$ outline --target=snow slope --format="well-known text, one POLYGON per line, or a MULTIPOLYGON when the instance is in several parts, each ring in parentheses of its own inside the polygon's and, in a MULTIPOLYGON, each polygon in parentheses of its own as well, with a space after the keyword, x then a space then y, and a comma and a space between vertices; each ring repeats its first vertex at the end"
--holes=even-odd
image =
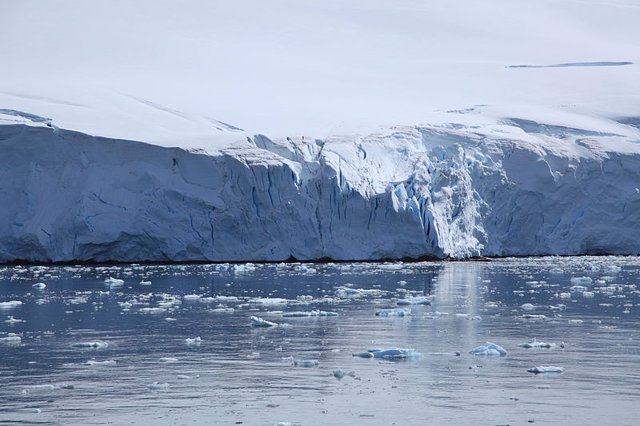
POLYGON ((631 0, 444 1, 370 0, 307 2, 242 0, 230 2, 183 1, 91 2, 64 0, 47 2, 0 0, 0 214, 0 261, 143 260, 206 260, 361 259, 446 256, 608 253, 637 254, 640 250, 640 83, 640 6, 631 0))

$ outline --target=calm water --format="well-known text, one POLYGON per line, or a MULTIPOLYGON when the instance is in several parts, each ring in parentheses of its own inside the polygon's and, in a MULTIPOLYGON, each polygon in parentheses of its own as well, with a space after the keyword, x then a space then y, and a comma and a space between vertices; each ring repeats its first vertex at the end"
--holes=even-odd
POLYGON ((0 267, 0 302, 21 301, 22 306, 0 309, 0 340, 15 332, 21 343, 0 342, 0 424, 230 424, 271 425, 281 422, 306 425, 530 424, 637 424, 640 413, 640 294, 636 286, 640 277, 639 258, 583 258, 508 259, 489 262, 354 264, 207 265, 83 267, 0 267), (351 354, 374 347, 413 348, 423 356, 401 361, 355 358, 351 354), (397 307, 397 300, 411 296, 429 296, 431 306, 409 306, 411 316, 385 318, 374 315, 379 309, 397 307), (509 352, 506 357, 475 357, 468 351, 488 341, 500 344, 509 352), (318 309, 339 313, 331 317, 283 317, 282 312, 318 309), (565 367, 565 373, 533 375, 526 370, 540 365, 565 367), (533 338, 557 345, 551 348, 528 349, 517 346, 533 338), (251 327, 251 315, 280 324, 269 328, 251 327), (293 365, 292 359, 318 360, 320 364, 307 368, 293 365), (73 345, 90 342, 107 342, 107 347, 85 348, 73 345), (351 373, 338 381, 331 372, 339 368, 351 373), (105 284, 108 277, 124 280, 123 286, 105 284), (188 345, 184 339, 202 337, 200 345, 188 345), (38 281, 47 284, 43 291, 31 287, 38 281), (5 322, 10 317, 24 322, 5 322))

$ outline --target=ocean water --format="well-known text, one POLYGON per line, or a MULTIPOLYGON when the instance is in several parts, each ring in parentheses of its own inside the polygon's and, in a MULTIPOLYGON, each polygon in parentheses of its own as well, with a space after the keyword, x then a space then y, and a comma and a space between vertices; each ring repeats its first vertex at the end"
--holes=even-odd
POLYGON ((0 267, 0 344, 0 424, 271 425, 281 422, 304 425, 543 424, 638 424, 640 393, 640 259, 619 257, 501 259, 486 262, 359 263, 325 264, 46 266, 0 267), (393 347, 415 350, 414 356, 400 360, 354 357, 353 353, 393 347), (468 351, 490 340, 506 348, 507 356, 473 356, 468 351), (564 367, 564 373, 532 374, 526 370, 538 366, 564 367), (283 313, 321 311, 338 314, 333 316, 287 317, 283 313), (409 315, 385 317, 375 315, 382 309, 401 307, 409 315), (526 348, 518 346, 533 339, 551 344, 550 348, 526 348), (272 327, 252 327, 251 315, 278 324, 272 327), (397 306, 406 298, 431 301, 429 305, 397 306), (333 373, 339 368, 347 375, 338 380, 333 373), (31 287, 44 282, 44 290, 31 287), (186 343, 200 336, 200 342, 186 343))

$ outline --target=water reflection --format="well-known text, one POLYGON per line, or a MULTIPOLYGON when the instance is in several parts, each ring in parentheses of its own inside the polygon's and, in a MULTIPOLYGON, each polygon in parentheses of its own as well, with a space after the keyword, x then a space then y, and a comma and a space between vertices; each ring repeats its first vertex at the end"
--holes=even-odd
POLYGON ((0 302, 19 300, 23 305, 0 311, 0 339, 14 332, 22 340, 18 345, 0 344, 0 423, 120 424, 210 424, 213 418, 220 424, 272 424, 281 420, 309 424, 423 424, 426 417, 434 423, 525 423, 530 420, 572 424, 633 423, 640 382, 636 366, 640 360, 638 299, 639 262, 634 258, 546 258, 472 262, 306 265, 139 265, 104 267, 0 267, 0 302), (414 349, 424 355, 400 362, 352 357, 350 353, 395 346, 414 349), (412 316, 380 318, 375 311, 397 307, 397 300, 428 295, 432 305, 410 305, 412 316), (494 341, 508 349, 507 357, 472 357, 467 351, 486 341, 494 341), (533 375, 526 370, 537 365, 566 366, 564 375, 533 375), (282 311, 336 311, 340 316, 282 317, 282 311), (549 349, 524 349, 517 345, 535 338, 557 345, 549 349), (279 327, 252 328, 251 314, 278 323, 279 327), (319 365, 307 368, 293 365, 292 359, 319 360, 319 365), (107 342, 107 347, 74 347, 74 343, 107 342), (338 368, 354 374, 337 381, 332 372, 338 368), (121 287, 104 284, 109 277, 125 280, 121 287), (186 344, 185 338, 202 337, 199 346, 186 344), (48 285, 42 292, 31 287, 38 281, 48 285), (11 316, 26 322, 4 322, 11 316))

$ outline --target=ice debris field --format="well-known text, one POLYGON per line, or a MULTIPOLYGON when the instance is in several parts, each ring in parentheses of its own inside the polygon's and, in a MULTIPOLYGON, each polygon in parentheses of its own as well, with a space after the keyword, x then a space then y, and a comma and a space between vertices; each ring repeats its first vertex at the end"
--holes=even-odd
POLYGON ((525 255, 639 254, 640 226, 640 8, 635 0, 471 1, 371 0, 304 2, 242 0, 225 2, 188 1, 181 5, 144 0, 113 6, 70 0, 43 4, 26 1, 4 1, 0 18, 0 57, 0 206, 0 261, 206 261, 363 260, 525 255))
POLYGON ((414 425, 427 413, 435 422, 453 418, 460 424, 488 420, 493 423, 605 421, 615 411, 622 423, 633 414, 640 383, 635 372, 639 353, 640 263, 632 258, 615 257, 551 258, 510 259, 488 262, 403 263, 158 265, 33 267, 0 267, 0 374, 1 422, 42 421, 93 425, 95 413, 107 412, 114 423, 130 417, 141 424, 155 418, 160 424, 174 419, 176 407, 189 407, 183 421, 201 424, 212 415, 229 421, 271 425, 284 420, 304 424, 389 423, 400 415, 414 425), (33 283, 46 283, 46 288, 34 288, 33 283), (130 402, 135 401, 135 416, 131 413, 130 402), (490 413, 484 407, 489 400, 493 408, 490 413))

